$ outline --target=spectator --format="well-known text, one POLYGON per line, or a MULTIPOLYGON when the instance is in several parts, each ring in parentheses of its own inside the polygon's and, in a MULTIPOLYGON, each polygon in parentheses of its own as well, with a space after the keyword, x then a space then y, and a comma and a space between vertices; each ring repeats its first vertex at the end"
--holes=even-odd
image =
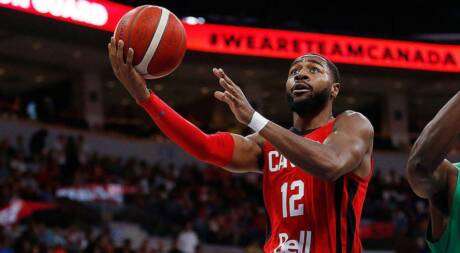
POLYGON ((179 233, 177 240, 177 247, 181 252, 186 253, 195 253, 196 249, 199 244, 199 240, 197 235, 192 229, 192 224, 191 222, 187 222, 184 230, 179 233))

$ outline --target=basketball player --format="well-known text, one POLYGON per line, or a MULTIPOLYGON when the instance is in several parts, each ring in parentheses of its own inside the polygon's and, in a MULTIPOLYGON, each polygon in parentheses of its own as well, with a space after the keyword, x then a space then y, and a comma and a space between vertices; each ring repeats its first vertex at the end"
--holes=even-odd
POLYGON ((146 88, 146 82, 132 67, 133 50, 129 48, 126 63, 123 59, 123 41, 116 43, 113 39, 108 45, 111 63, 115 74, 134 98, 148 113, 165 135, 199 160, 221 167, 232 172, 263 172, 263 192, 265 205, 269 219, 269 232, 264 248, 264 252, 333 253, 356 253, 361 252, 359 233, 360 218, 368 183, 372 173, 372 163, 373 129, 371 123, 362 115, 356 112, 348 111, 334 118, 332 113, 333 103, 339 93, 340 85, 339 72, 333 63, 320 55, 308 54, 298 58, 290 65, 286 85, 286 96, 293 114, 293 128, 286 129, 266 119, 251 107, 241 89, 220 69, 212 69, 223 91, 215 91, 215 97, 229 106, 237 120, 253 129, 255 133, 246 137, 234 134, 221 132, 213 134, 205 134, 170 108, 158 97, 146 88))
POLYGON ((448 253, 460 252, 460 185, 458 183, 460 163, 454 164, 445 159, 450 149, 459 137, 460 131, 460 91, 439 111, 435 117, 424 129, 411 150, 407 166, 407 172, 408 180, 414 192, 419 196, 423 198, 428 199, 430 208, 430 225, 428 226, 427 237, 428 245, 432 252, 439 253, 439 252, 448 253))

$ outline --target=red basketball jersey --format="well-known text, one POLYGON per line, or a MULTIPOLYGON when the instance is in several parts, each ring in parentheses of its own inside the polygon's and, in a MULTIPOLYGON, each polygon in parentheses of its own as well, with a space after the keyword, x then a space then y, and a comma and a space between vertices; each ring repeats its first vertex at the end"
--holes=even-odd
MULTIPOLYGON (((306 172, 289 161, 269 143, 266 140, 263 149, 264 160, 263 173, 263 188, 264 200, 269 222, 267 240, 264 247, 264 252, 315 253, 360 253, 362 249, 359 233, 360 217, 367 188, 371 175, 365 178, 361 178, 352 173, 347 174, 332 182, 325 181, 306 172)), ((326 139, 333 130, 334 119, 328 123, 303 137, 321 143, 326 139)))

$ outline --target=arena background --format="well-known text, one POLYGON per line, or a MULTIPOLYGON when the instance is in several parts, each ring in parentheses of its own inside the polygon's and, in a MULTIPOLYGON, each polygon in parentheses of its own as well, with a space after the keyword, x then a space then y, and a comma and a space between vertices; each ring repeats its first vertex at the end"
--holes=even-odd
MULTIPOLYGON (((424 233, 427 223, 427 204, 412 193, 403 176, 407 150, 426 124, 449 98, 459 90, 460 54, 458 26, 460 9, 418 6, 416 10, 395 9, 384 6, 361 8, 354 6, 321 6, 317 3, 251 1, 219 3, 214 6, 200 1, 168 1, 0 0, 0 225, 0 252, 83 252, 110 252, 111 247, 122 252, 169 252, 176 245, 197 235, 199 239, 198 252, 258 252, 265 238, 265 220, 259 175, 233 175, 197 162, 168 141, 116 80, 108 62, 106 46, 117 21, 130 8, 144 4, 157 4, 169 9, 182 19, 187 30, 189 50, 181 66, 171 76, 151 82, 151 88, 188 119, 207 132, 227 130, 237 133, 250 133, 246 127, 237 123, 229 110, 211 96, 218 87, 211 73, 212 67, 223 67, 243 89, 255 107, 273 121, 288 127, 291 121, 285 100, 284 84, 291 59, 307 51, 322 53, 336 62, 342 74, 343 86, 336 104, 336 114, 348 109, 362 112, 374 124, 376 170, 365 202, 361 232, 365 252, 426 252, 424 233), (186 229, 189 224, 194 232, 186 229)), ((459 160, 460 144, 450 154, 452 160, 459 160)))

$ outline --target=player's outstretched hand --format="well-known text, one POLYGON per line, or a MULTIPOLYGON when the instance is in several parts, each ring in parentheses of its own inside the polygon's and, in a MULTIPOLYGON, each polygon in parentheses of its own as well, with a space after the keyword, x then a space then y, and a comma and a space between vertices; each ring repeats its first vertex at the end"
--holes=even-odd
POLYGON ((108 46, 109 56, 112 68, 115 75, 128 91, 134 99, 138 102, 148 99, 150 94, 147 88, 145 80, 134 68, 132 65, 132 63, 134 52, 133 48, 129 48, 126 62, 124 61, 123 52, 124 43, 121 39, 117 44, 113 36, 108 46))
POLYGON ((221 101, 226 103, 234 114, 238 121, 242 123, 248 125, 255 111, 250 104, 239 86, 236 85, 225 73, 222 69, 213 68, 213 73, 218 79, 219 83, 226 91, 216 91, 214 94, 215 98, 221 101))

